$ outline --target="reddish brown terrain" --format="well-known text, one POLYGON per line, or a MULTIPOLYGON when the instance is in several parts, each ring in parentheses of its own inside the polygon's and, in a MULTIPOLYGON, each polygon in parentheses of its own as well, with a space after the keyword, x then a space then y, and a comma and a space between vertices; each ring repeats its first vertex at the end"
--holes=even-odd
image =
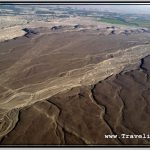
POLYGON ((36 34, 32 33, 0 44, 0 49, 1 73, 0 77, 1 87, 1 119, 3 122, 1 125, 1 144, 20 144, 24 145, 33 144, 78 144, 131 144, 150 144, 150 139, 127 139, 115 138, 109 139, 105 138, 105 134, 115 134, 119 135, 123 133, 130 134, 148 134, 150 129, 149 125, 150 121, 149 117, 150 81, 149 77, 150 73, 150 56, 149 44, 145 43, 149 38, 149 33, 140 33, 140 39, 138 34, 127 35, 113 35, 105 36, 99 35, 93 32, 55 32, 46 30, 47 34, 43 31, 35 28, 36 34), (137 42, 128 42, 133 40, 137 42))
MULTIPOLYGON (((8 145, 144 145, 150 144, 150 138, 122 138, 120 134, 133 135, 148 135, 150 130, 150 30, 147 28, 126 26, 124 25, 113 25, 106 23, 98 22, 97 20, 86 17, 73 17, 62 19, 58 14, 58 18, 44 21, 32 16, 23 15, 27 13, 25 9, 20 16, 11 17, 0 16, 2 23, 0 26, 0 118, 0 144, 5 146, 8 145), (107 138, 107 135, 119 135, 115 138, 107 138)), ((48 7, 39 11, 47 11, 48 7)))

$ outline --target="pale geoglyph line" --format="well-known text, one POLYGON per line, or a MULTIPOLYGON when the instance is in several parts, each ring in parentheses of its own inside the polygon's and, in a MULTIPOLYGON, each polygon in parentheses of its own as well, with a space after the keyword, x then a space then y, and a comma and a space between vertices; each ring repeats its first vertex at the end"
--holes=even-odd
MULTIPOLYGON (((72 70, 63 77, 57 78, 49 83, 47 83, 47 87, 49 88, 42 89, 33 93, 34 97, 38 98, 37 97, 36 95, 40 96, 39 95, 44 93, 45 92, 52 93, 56 93, 63 90, 77 86, 84 85, 93 84, 95 84, 90 82, 96 82, 105 78, 122 70, 126 64, 127 65, 128 63, 132 64, 136 63, 137 60, 143 57, 149 53, 149 50, 146 48, 143 49, 143 45, 141 48, 136 46, 137 47, 131 48, 132 49, 131 53, 128 48, 128 50, 124 53, 122 58, 120 55, 120 58, 113 58, 109 59, 95 65, 89 65, 85 67, 78 69, 72 70), (135 55, 135 52, 132 53, 132 51, 135 51, 137 51, 137 52, 138 54, 141 53, 141 55, 135 55), (91 66, 94 69, 90 69, 91 66), (138 48, 139 49, 138 51, 136 49, 138 48), (132 56, 134 53, 134 57, 132 56), (62 90, 60 89, 63 88, 62 90), (130 59, 131 58, 133 59, 130 59), (91 80, 92 79, 94 80, 91 80), (56 91, 58 92, 55 92, 56 91)), ((14 94, 9 100, 10 102, 11 100, 11 99, 15 98, 14 94)), ((17 92, 16 96, 20 95, 22 94, 21 91, 19 95, 17 92)), ((26 95, 24 92, 23 95, 26 95)), ((50 95, 48 94, 50 97, 51 95, 50 93, 50 95)), ((27 95, 31 95, 29 94, 27 94, 27 95)), ((1 107, 3 106, 2 104, 1 107)))
POLYGON ((56 121, 56 119, 54 115, 50 115, 45 111, 36 106, 33 106, 34 109, 40 113, 46 115, 44 116, 51 120, 51 123, 56 121))
POLYGON ((27 95, 31 96, 32 93, 25 92, 21 92, 19 93, 14 93, 14 95, 13 95, 6 100, 4 102, 4 99, 1 103, 0 101, 0 105, 5 104, 6 104, 12 100, 13 99, 17 97, 24 96, 29 96, 27 95))
MULTIPOLYGON (((74 87, 83 85, 86 86, 94 84, 106 78, 111 75, 116 74, 120 72, 127 66, 133 64, 136 68, 140 60, 140 59, 150 54, 150 44, 146 44, 148 45, 140 45, 136 46, 120 51, 113 53, 109 53, 114 56, 97 64, 91 64, 86 66, 82 68, 72 70, 65 74, 65 76, 54 78, 54 80, 47 81, 42 83, 37 91, 33 92, 32 93, 32 94, 24 92, 24 89, 21 90, 21 92, 15 93, 8 98, 3 100, 7 102, 8 103, 1 103, 0 108, 0 109, 4 110, 8 110, 8 113, 5 112, 5 116, 9 115, 11 119, 9 120, 14 120, 13 125, 15 124, 15 121, 17 121, 16 116, 12 116, 10 115, 12 110, 18 108, 24 107, 28 105, 30 105, 38 101, 41 101, 51 97, 52 96, 58 93, 60 93, 66 90, 68 90, 74 87), (20 99, 22 99, 21 101, 20 103, 20 99)), ((8 126, 5 130, 6 131, 1 131, 4 127, 1 127, 0 132, 0 136, 6 135, 3 133, 7 133, 12 130, 12 126, 8 126)), ((6 121, 5 117, 3 117, 3 121, 6 121)), ((25 88, 31 88, 29 87, 31 86, 27 87, 25 88)))
POLYGON ((1 117, 0 126, 0 137, 2 137, 10 132, 15 126, 18 120, 18 115, 19 111, 17 109, 15 110, 10 110, 7 114, 6 113, 2 119, 1 117))

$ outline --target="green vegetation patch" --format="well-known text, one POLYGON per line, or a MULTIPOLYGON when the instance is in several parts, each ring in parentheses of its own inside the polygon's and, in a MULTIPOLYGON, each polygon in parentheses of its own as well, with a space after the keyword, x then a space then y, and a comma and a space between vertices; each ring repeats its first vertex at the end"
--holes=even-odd
POLYGON ((100 17, 102 18, 98 19, 98 21, 103 22, 114 24, 127 25, 132 25, 136 26, 138 24, 126 22, 125 20, 118 18, 108 18, 100 17))
POLYGON ((147 27, 150 27, 150 20, 140 19, 141 18, 136 19, 132 19, 127 21, 127 20, 120 18, 108 18, 110 17, 106 18, 108 17, 104 18, 106 17, 100 17, 102 18, 98 18, 97 21, 104 22, 112 24, 117 24, 131 26, 147 27))
POLYGON ((146 27, 150 28, 150 21, 148 20, 134 20, 130 22, 138 25, 136 26, 146 27))

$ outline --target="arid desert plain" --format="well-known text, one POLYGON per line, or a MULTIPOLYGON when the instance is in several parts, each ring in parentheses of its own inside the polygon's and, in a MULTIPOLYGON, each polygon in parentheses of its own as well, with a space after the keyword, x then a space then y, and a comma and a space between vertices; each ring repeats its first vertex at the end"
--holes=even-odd
POLYGON ((49 5, 45 6, 35 5, 2 5, 0 8, 0 144, 3 145, 150 145, 150 136, 146 138, 140 138, 139 135, 148 135, 150 132, 150 18, 150 14, 133 14, 119 13, 103 10, 94 10, 65 6, 53 6, 49 5), (138 135, 138 137, 128 138, 120 138, 120 134, 133 135, 138 135), (118 135, 115 139, 106 135, 118 135))

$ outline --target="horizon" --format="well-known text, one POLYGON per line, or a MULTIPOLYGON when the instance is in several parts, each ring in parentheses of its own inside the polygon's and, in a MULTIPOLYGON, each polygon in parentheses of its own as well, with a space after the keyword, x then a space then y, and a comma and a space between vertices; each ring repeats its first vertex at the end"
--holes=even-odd
MULTIPOLYGON (((117 13, 128 14, 126 13, 131 14, 150 14, 150 5, 110 5, 112 4, 108 5, 85 5, 87 4, 79 5, 60 5, 62 4, 55 5, 47 4, 45 5, 40 5, 40 7, 47 7, 51 6, 58 7, 67 7, 65 8, 69 7, 73 9, 77 9, 88 10, 94 11, 92 10, 101 11, 105 11, 117 13)), ((21 4, 23 5, 13 4, 14 6, 21 6, 23 7, 28 5, 21 4)), ((38 6, 38 4, 30 4, 33 6, 38 6)), ((11 6, 12 4, 11 4, 6 5, 5 3, 5 6, 11 6)), ((0 6, 4 6, 1 2, 2 5, 0 6)))

